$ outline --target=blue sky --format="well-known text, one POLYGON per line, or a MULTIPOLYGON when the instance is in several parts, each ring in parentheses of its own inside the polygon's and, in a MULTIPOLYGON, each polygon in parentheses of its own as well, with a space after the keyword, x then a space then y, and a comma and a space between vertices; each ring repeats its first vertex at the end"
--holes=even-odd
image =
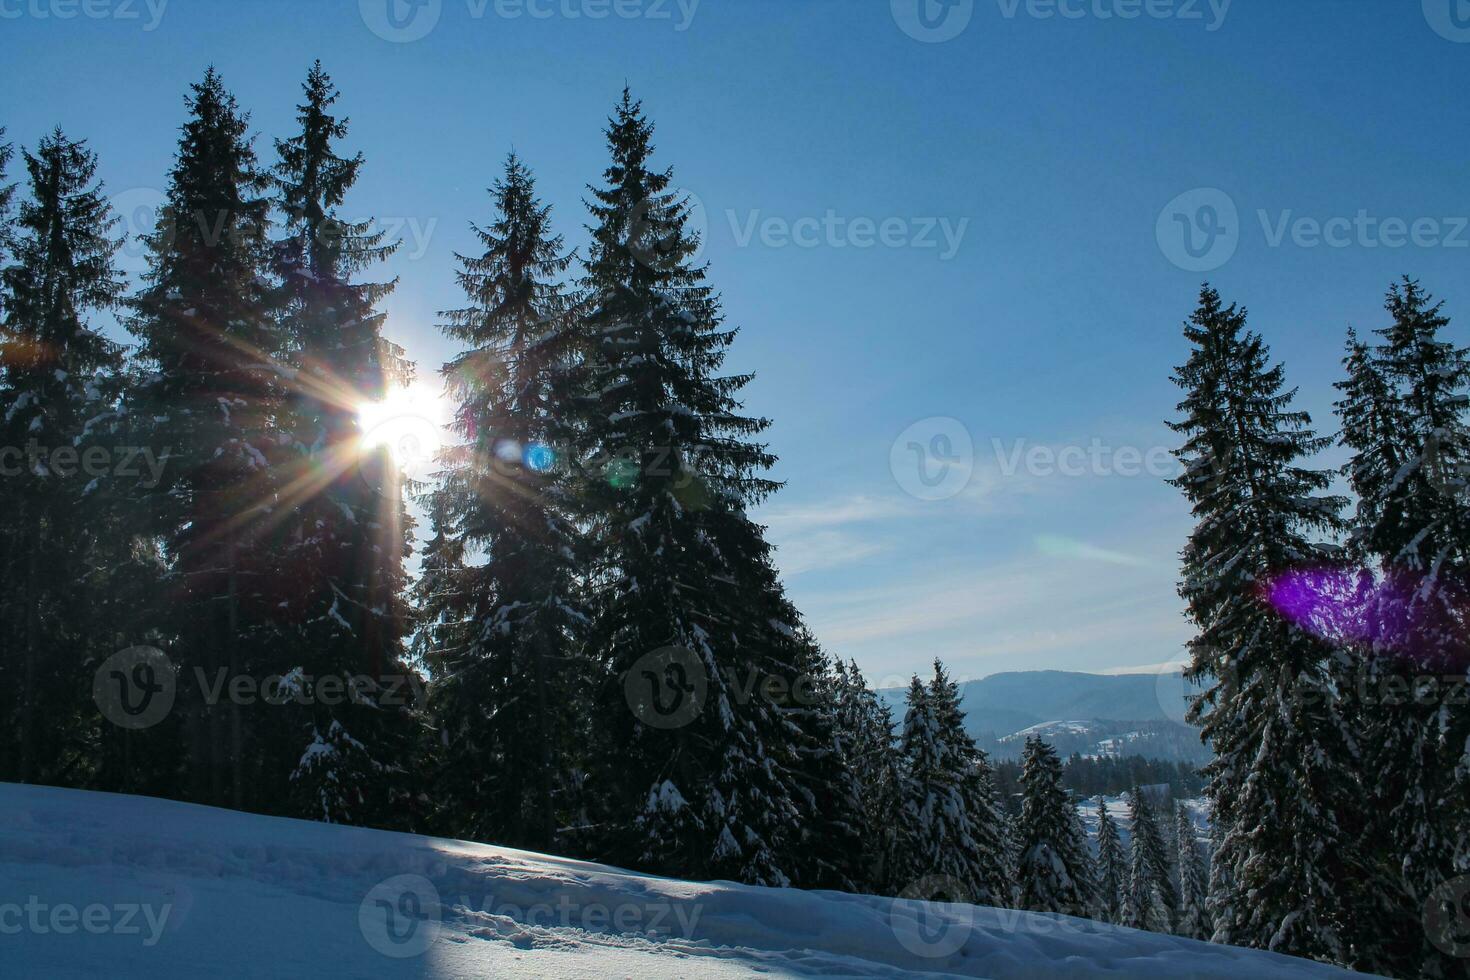
POLYGON ((288 130, 305 68, 318 56, 338 83, 367 167, 348 209, 402 236, 389 331, 430 376, 454 351, 434 328, 435 311, 457 305, 452 253, 474 247, 466 221, 487 217, 486 188, 513 146, 533 169, 569 245, 585 241, 583 190, 605 167, 600 128, 625 81, 656 120, 658 153, 703 213, 711 275, 740 334, 728 366, 756 372, 747 407, 767 417, 785 491, 763 509, 792 593, 827 647, 891 684, 940 655, 962 678, 1025 668, 1108 670, 1169 661, 1189 634, 1173 586, 1188 515, 1160 464, 1177 395, 1168 373, 1186 354, 1179 329, 1205 277, 1247 307, 1325 429, 1346 326, 1379 327, 1389 280, 1409 271, 1448 302, 1457 341, 1469 342, 1470 186, 1463 90, 1470 64, 1470 23, 1446 0, 1398 3, 1233 0, 626 0, 352 0, 318 3, 254 0, 0 0, 0 123, 27 146, 57 123, 98 150, 107 187, 131 213, 158 195, 176 142, 184 90, 212 61, 252 116, 263 158, 288 130))

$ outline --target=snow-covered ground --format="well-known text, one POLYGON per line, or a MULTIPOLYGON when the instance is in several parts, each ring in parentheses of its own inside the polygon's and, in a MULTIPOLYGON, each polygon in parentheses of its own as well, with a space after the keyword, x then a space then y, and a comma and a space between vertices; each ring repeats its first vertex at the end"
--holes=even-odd
POLYGON ((1117 928, 1081 920, 963 906, 660 879, 593 864, 476 844, 263 817, 145 798, 0 784, 0 976, 20 978, 433 977, 676 977, 779 976, 882 977, 918 974, 1004 978, 1327 978, 1349 974, 1305 961, 1117 928))

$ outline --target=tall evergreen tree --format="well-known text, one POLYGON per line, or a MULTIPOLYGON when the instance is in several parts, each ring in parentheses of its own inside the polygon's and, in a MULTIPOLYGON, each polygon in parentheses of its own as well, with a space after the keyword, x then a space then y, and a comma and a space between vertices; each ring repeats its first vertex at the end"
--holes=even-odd
MULTIPOLYGON (((899 830, 898 813, 902 777, 899 754, 896 749, 891 711, 868 686, 856 663, 842 664, 836 666, 838 752, 841 766, 856 777, 861 815, 859 888, 863 891, 881 893, 888 887, 895 857, 899 830)), ((895 890, 901 890, 905 883, 899 882, 895 890)))
POLYGON ((1084 839, 1079 839, 1076 807, 1062 786, 1061 764, 1053 748, 1035 736, 1027 738, 1022 757, 1022 804, 1019 833, 1019 899, 1022 909, 1086 916, 1092 904, 1091 863, 1084 839))
POLYGON ((1356 495, 1356 512, 1350 523, 1349 545, 1355 557, 1372 560, 1385 545, 1384 537, 1400 514, 1385 514, 1403 466, 1402 421, 1392 387, 1372 347, 1350 329, 1343 363, 1347 377, 1335 385, 1343 394, 1335 405, 1341 425, 1340 443, 1353 454, 1343 471, 1356 495))
POLYGON ((1213 931, 1209 922, 1207 908, 1207 879, 1205 866, 1196 837, 1194 822, 1185 804, 1180 800, 1176 805, 1176 835, 1179 896, 1178 914, 1176 918, 1176 933, 1194 939, 1206 939, 1213 931))
POLYGON ((651 169, 652 126, 626 91, 606 132, 612 157, 604 186, 592 188, 592 244, 586 268, 584 329, 590 342, 577 414, 587 422, 578 459, 586 462, 594 615, 591 647, 605 659, 596 712, 609 780, 602 787, 607 856, 639 867, 696 878, 719 877, 764 884, 789 883, 802 811, 794 795, 806 736, 792 722, 790 707, 768 697, 746 696, 733 679, 796 678, 803 668, 802 633, 779 589, 768 543, 746 509, 778 488, 764 473, 775 460, 754 440, 768 422, 744 415, 737 396, 750 377, 718 374, 734 332, 723 328, 717 299, 692 259, 699 240, 688 228, 688 204, 670 192, 670 172, 651 169), (626 693, 640 659, 671 647, 689 652, 684 670, 704 682, 702 708, 685 725, 658 726, 630 711, 626 693))
MULTIPOLYGON (((996 794, 994 770, 987 754, 979 748, 965 727, 965 714, 960 708, 959 686, 950 679, 942 664, 935 660, 935 673, 929 684, 929 699, 939 723, 939 731, 946 744, 948 754, 957 764, 962 805, 970 826, 973 893, 978 904, 1007 907, 1014 903, 1015 870, 1009 859, 1007 819, 996 794)), ((1085 833, 1079 825, 1076 831, 1085 842, 1085 833)))
MULTIPOLYGON (((128 326, 140 342, 139 355, 147 373, 130 394, 130 423, 137 439, 167 457, 162 483, 139 499, 140 516, 162 541, 169 564, 169 601, 161 611, 175 668, 191 674, 196 667, 226 692, 237 677, 260 677, 274 665, 263 656, 276 645, 273 575, 276 563, 263 543, 268 529, 282 517, 278 499, 284 446, 278 423, 284 402, 283 365, 277 358, 285 346, 274 312, 269 266, 267 177, 259 170, 248 133, 248 121, 212 67, 186 100, 188 111, 158 226, 145 238, 150 265, 128 326)), ((210 702, 190 684, 181 687, 178 708, 188 715, 185 756, 187 798, 244 807, 262 787, 248 742, 261 707, 247 714, 238 698, 210 702)))
POLYGON ((1172 931, 1178 908, 1178 895, 1173 883, 1170 862, 1154 808, 1138 788, 1134 787, 1130 794, 1130 854, 1129 877, 1125 895, 1123 924, 1131 927, 1162 932, 1172 931))
POLYGON ((1169 859, 1164 852, 1164 840, 1154 816, 1154 810, 1136 786, 1129 794, 1129 838, 1127 842, 1127 885, 1123 894, 1123 926, 1158 933, 1173 932, 1172 900, 1173 886, 1169 876, 1169 859))
POLYGON ((1186 470, 1176 482, 1191 503, 1197 524, 1184 551, 1181 593, 1200 632, 1191 643, 1190 679, 1209 686, 1189 710, 1216 754, 1207 769, 1214 816, 1226 829, 1214 861, 1223 866, 1225 889, 1212 897, 1217 940, 1332 960, 1343 955, 1348 884, 1361 874, 1350 815, 1359 808, 1355 774, 1361 761, 1342 717, 1339 664, 1328 647, 1262 602, 1262 588, 1283 573, 1327 563, 1331 554, 1307 538, 1310 532, 1336 532, 1342 500, 1323 495, 1331 476, 1303 464, 1327 442, 1311 432, 1308 414, 1293 410, 1282 367, 1269 365, 1269 350, 1259 337, 1245 330, 1246 311, 1224 304, 1208 284, 1184 332, 1194 349, 1173 379, 1185 392, 1181 420, 1170 425, 1187 440, 1176 454, 1186 470))
POLYGON ((786 600, 779 584, 772 583, 772 594, 781 598, 782 618, 795 628, 798 640, 792 656, 798 671, 791 690, 769 686, 766 693, 785 714, 794 745, 793 794, 799 821, 791 845, 793 857, 791 880, 796 887, 861 892, 867 881, 863 854, 866 826, 860 773, 845 762, 845 734, 841 728, 837 667, 802 623, 794 607, 786 600))
POLYGON ((1122 922, 1125 889, 1130 879, 1130 871, 1127 856, 1124 850, 1116 823, 1107 811, 1105 798, 1097 797, 1098 816, 1097 846, 1098 850, 1097 866, 1098 908, 1099 914, 1105 921, 1117 924, 1122 922))
POLYGON ((471 597, 466 581, 466 545, 454 526, 447 495, 439 492, 429 492, 422 501, 428 516, 428 536, 421 550, 420 572, 410 592, 410 601, 415 617, 415 630, 410 649, 411 658, 433 678, 443 673, 446 664, 459 657, 468 642, 470 625, 464 615, 471 597))
MULTIPOLYGON (((364 479, 357 406, 409 375, 399 350, 381 336, 385 315, 375 309, 394 284, 353 282, 355 273, 388 257, 396 249, 366 222, 345 222, 337 214, 357 179, 364 158, 338 156, 335 145, 347 136, 348 120, 332 115, 339 93, 318 61, 305 79, 296 135, 278 142, 274 181, 287 232, 272 256, 280 288, 276 298, 292 370, 282 418, 292 451, 282 457, 278 507, 289 513, 272 535, 274 602, 281 636, 275 671, 290 677, 303 708, 292 712, 291 726, 273 724, 269 745, 283 753, 271 763, 271 779, 289 774, 293 811, 330 822, 389 824, 402 814, 416 724, 411 713, 414 686, 404 659, 406 558, 410 551, 408 522, 395 480, 386 481, 392 493, 379 493, 376 479, 364 479)), ((363 466, 387 466, 379 458, 363 466)))
POLYGON ((0 717, 11 745, 0 778, 19 781, 85 780, 95 711, 87 711, 77 692, 90 690, 91 660, 110 636, 108 589, 115 584, 110 568, 124 538, 98 505, 101 474, 85 462, 102 458, 109 473, 114 456, 104 428, 118 394, 122 349, 88 324, 89 315, 114 309, 124 288, 112 261, 119 244, 111 234, 115 223, 96 177, 96 157, 82 141, 69 140, 59 129, 41 141, 35 154, 24 153, 30 196, 21 207, 14 245, 15 263, 3 271, 4 317, 0 326, 0 446, 5 447, 0 474, 8 506, 0 527, 0 631, 7 637, 0 655, 0 717))
POLYGON ((894 882, 900 889, 934 876, 956 883, 975 904, 1004 907, 1013 904, 1013 873, 1009 862, 1004 820, 994 794, 993 773, 987 759, 964 729, 957 688, 936 660, 935 675, 926 687, 916 680, 910 690, 902 742, 904 768, 901 796, 898 869, 902 880, 894 882))
POLYGON ((1367 750, 1367 790, 1373 803, 1361 837, 1378 871, 1362 901, 1372 921, 1392 923, 1374 949, 1359 951, 1358 962, 1375 970, 1447 975, 1459 967, 1426 942, 1416 923, 1426 900, 1443 881, 1470 869, 1470 817, 1461 802, 1470 794, 1470 719, 1452 704, 1470 666, 1466 610, 1470 608, 1470 439, 1470 352, 1444 339, 1449 322, 1441 306, 1412 279, 1393 284, 1385 301, 1392 323, 1376 332, 1380 342, 1370 345, 1350 336, 1338 410, 1344 444, 1353 454, 1344 470, 1359 500, 1352 536, 1357 557, 1372 569, 1379 585, 1366 590, 1358 634, 1364 657, 1362 689, 1377 694, 1359 707, 1358 727, 1367 750))
POLYGON ((582 665, 579 645, 588 625, 577 578, 581 545, 569 480, 554 453, 574 438, 571 371, 580 338, 561 277, 572 261, 550 226, 550 209, 537 200, 531 174, 513 154, 491 191, 497 215, 488 227, 475 229, 485 252, 477 257, 460 256, 459 281, 471 305, 445 314, 444 333, 470 346, 444 368, 452 396, 459 402, 454 425, 463 443, 448 451, 441 506, 463 547, 484 552, 489 559, 456 572, 465 607, 464 645, 438 655, 434 699, 444 746, 439 789, 466 820, 464 831, 490 835, 507 843, 544 850, 552 849, 580 731, 588 672, 582 665))

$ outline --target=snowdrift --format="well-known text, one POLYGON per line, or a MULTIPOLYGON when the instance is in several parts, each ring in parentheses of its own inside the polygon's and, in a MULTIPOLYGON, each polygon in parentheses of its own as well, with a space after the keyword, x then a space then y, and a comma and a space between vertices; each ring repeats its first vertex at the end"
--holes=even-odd
POLYGON ((477 844, 257 816, 145 798, 0 783, 0 975, 17 978, 374 977, 719 977, 752 975, 846 977, 926 975, 1000 978, 1328 978, 1351 974, 1306 961, 1101 925, 1084 920, 959 905, 661 879, 588 863, 477 844))

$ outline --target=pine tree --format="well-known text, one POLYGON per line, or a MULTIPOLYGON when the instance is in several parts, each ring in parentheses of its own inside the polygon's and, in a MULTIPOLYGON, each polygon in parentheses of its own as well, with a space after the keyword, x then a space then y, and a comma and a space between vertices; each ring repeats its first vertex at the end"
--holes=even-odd
POLYGON ((1217 940, 1332 960, 1343 955, 1348 884, 1361 874, 1350 815, 1359 807, 1355 778, 1361 761, 1342 717, 1339 662, 1327 646, 1262 602, 1262 590, 1282 573, 1328 563, 1331 553, 1308 539, 1309 532, 1336 532, 1342 500, 1323 495, 1331 475, 1307 468, 1302 461, 1327 443, 1311 431, 1309 415, 1290 409, 1295 392, 1285 389, 1284 368, 1272 365, 1261 337, 1245 331, 1246 311, 1223 306, 1217 291, 1207 285, 1184 333, 1194 349, 1173 380, 1185 391, 1181 420, 1170 425, 1187 439, 1177 454, 1186 471, 1175 483, 1187 494, 1197 523, 1184 552, 1182 595, 1200 632, 1191 643, 1190 679, 1208 686, 1189 711, 1216 752, 1207 768, 1214 818, 1226 828, 1216 858, 1223 890, 1212 897, 1217 940))
POLYGON ((464 546, 486 553, 488 560, 455 573, 466 620, 464 645, 438 654, 434 700, 444 743, 440 780, 443 799, 467 820, 465 829, 512 845, 551 850, 578 735, 587 674, 577 651, 587 623, 577 580, 580 539, 569 482, 554 453, 572 439, 569 373, 580 337, 560 278, 572 261, 550 227, 550 209, 537 201, 531 172, 512 154, 492 191, 497 216, 489 227, 475 229, 485 251, 478 257, 460 256, 459 281, 472 305, 445 313, 444 333, 470 346, 444 368, 452 395, 459 403, 454 425, 463 443, 448 452, 441 505, 464 546))
POLYGON ((1401 452, 1402 422, 1390 383, 1372 348, 1350 330, 1343 364, 1348 377, 1335 385, 1342 393, 1342 399, 1335 404, 1342 427, 1340 443, 1354 455, 1342 469, 1357 497, 1356 512, 1351 522, 1350 546, 1356 557, 1371 558, 1384 547, 1383 537, 1398 514, 1388 519, 1384 512, 1404 464, 1401 452))
POLYGON ((434 679, 444 673, 448 664, 461 656, 469 641, 470 624, 464 615, 471 597, 466 580, 466 546, 455 528, 447 496, 439 492, 424 494, 423 504, 428 514, 429 535, 421 550, 420 572, 410 592, 410 602, 415 618, 415 630, 410 649, 412 659, 434 679))
POLYGON ((1135 785, 1130 794, 1130 874, 1127 925, 1163 932, 1171 931, 1178 915, 1179 897, 1173 881, 1170 860, 1155 809, 1135 785))
POLYGON ((1206 939, 1212 932, 1206 909, 1207 893, 1207 875, 1196 837, 1194 822, 1185 804, 1180 800, 1176 805, 1176 837, 1179 886, 1179 901, 1176 930, 1178 934, 1194 939, 1206 939))
MULTIPOLYGON (((773 686, 765 692, 786 714, 795 750, 793 794, 799 822, 793 843, 792 883, 795 887, 859 892, 869 885, 868 866, 863 858, 868 829, 860 771, 849 764, 846 732, 842 729, 838 669, 801 622, 798 612, 787 602, 783 615, 799 637, 799 648, 794 657, 798 670, 796 683, 789 692, 773 686)), ((772 589, 781 595, 778 583, 772 589)))
POLYGON ((1173 929, 1165 891, 1166 886, 1170 887, 1166 859, 1163 853, 1163 842, 1151 808, 1136 787, 1130 793, 1129 872, 1120 924, 1133 928, 1159 932, 1169 932, 1173 929))
MULTIPOLYGON (((1208 866, 1208 883, 1204 908, 1206 919, 1210 921, 1212 930, 1214 930, 1214 910, 1219 907, 1218 897, 1231 892, 1234 887, 1229 868, 1222 862, 1216 859, 1226 835, 1224 824, 1217 820, 1212 809, 1209 830, 1211 860, 1208 866)), ((1218 942, 1218 931, 1212 931, 1206 938, 1210 941, 1218 942)))
MULTIPOLYGON (((838 661, 835 671, 838 753, 841 767, 855 776, 861 814, 860 853, 858 887, 862 892, 881 893, 888 888, 897 845, 899 796, 902 780, 891 711, 868 686, 855 661, 845 665, 838 661)), ((894 890, 901 890, 905 883, 899 882, 894 890)))
POLYGON ((15 263, 3 272, 4 318, 0 325, 0 441, 7 508, 0 529, 0 627, 7 639, 0 654, 0 719, 12 747, 0 778, 24 782, 87 778, 95 711, 87 712, 75 692, 90 689, 91 660, 110 636, 109 568, 123 540, 99 504, 102 474, 87 459, 114 460, 105 428, 119 391, 122 349, 89 325, 88 316, 113 310, 124 288, 112 261, 119 244, 110 234, 115 223, 96 177, 96 157, 82 141, 69 140, 59 129, 40 141, 36 154, 24 153, 31 197, 22 204, 14 244, 15 263))
MULTIPOLYGON (((147 374, 129 395, 129 414, 135 437, 167 457, 161 484, 138 498, 140 519, 162 541, 169 568, 165 631, 176 670, 192 672, 196 667, 226 692, 237 677, 260 677, 273 665, 261 659, 276 644, 272 557, 263 543, 267 530, 284 516, 278 502, 284 435, 277 426, 284 400, 283 365, 277 358, 285 345, 274 315, 268 261, 266 180, 247 135, 248 121, 212 67, 186 100, 189 111, 158 226, 146 238, 150 266, 129 320, 147 374)), ((185 754, 187 798, 242 807, 261 785, 248 743, 261 707, 247 713, 236 698, 210 705, 190 686, 182 686, 177 709, 188 714, 185 754)))
POLYGON ((366 467, 387 465, 385 460, 364 461, 356 407, 409 375, 400 351, 381 336, 384 315, 375 309, 394 284, 352 282, 355 273, 388 257, 395 248, 365 222, 343 222, 336 212, 358 179, 363 157, 339 157, 334 146, 347 136, 348 122, 331 114, 339 93, 318 62, 309 70, 297 116, 300 132, 275 144, 279 159, 273 177, 287 232, 272 256, 280 288, 276 297, 292 370, 282 418, 292 450, 279 461, 281 489, 278 506, 290 512, 272 535, 274 605, 282 636, 273 672, 289 677, 303 706, 290 705, 291 725, 272 724, 267 779, 289 775, 293 812, 330 822, 388 825, 401 817, 416 724, 412 716, 414 684, 404 660, 406 558, 410 552, 408 522, 395 480, 387 480, 388 494, 363 475, 366 467))
POLYGON ((1008 854, 1005 821, 995 796, 993 771, 985 754, 977 748, 972 737, 965 730, 957 686, 950 680, 941 663, 935 662, 935 674, 927 687, 911 688, 902 741, 904 767, 901 795, 898 868, 903 880, 894 882, 900 889, 934 876, 951 881, 975 904, 1004 907, 1013 904, 1013 873, 1008 854))
POLYGON ((1022 757, 1022 804, 1019 833, 1019 901, 1022 909, 1085 916, 1092 904, 1091 863, 1084 839, 1078 839, 1079 822, 1075 805, 1063 789, 1061 764, 1053 748, 1035 736, 1027 738, 1022 757))
POLYGON ((1365 587, 1357 638, 1363 657, 1363 689, 1374 692, 1355 720, 1368 753, 1370 807, 1360 836, 1375 868, 1361 898, 1364 917, 1388 925, 1378 942, 1358 942, 1355 963, 1386 972, 1452 973, 1457 967, 1426 942, 1418 923, 1425 902, 1441 882, 1470 868, 1470 819, 1461 803, 1470 792, 1469 719, 1450 703, 1470 662, 1465 613, 1470 591, 1470 511, 1465 479, 1470 475, 1470 394, 1470 354, 1442 338, 1450 320, 1418 283, 1406 277, 1389 290, 1386 305, 1392 320, 1372 346, 1351 335, 1339 409, 1343 444, 1354 454, 1344 470, 1359 500, 1352 533, 1356 556, 1375 573, 1377 588, 1365 587))
MULTIPOLYGON (((959 764, 961 800, 970 825, 973 890, 975 903, 1006 908, 1014 903, 1015 870, 1009 859, 1006 817, 996 794, 994 769, 987 754, 979 748, 965 727, 965 714, 960 708, 960 692, 957 684, 951 680, 940 662, 936 660, 934 676, 929 685, 929 696, 950 755, 959 764)), ((1078 831, 1085 842, 1085 833, 1078 825, 1078 831)))
POLYGON ((1098 907, 1100 917, 1105 921, 1117 924, 1122 922, 1124 895, 1130 874, 1128 862, 1115 821, 1107 811, 1105 798, 1100 795, 1097 799, 1098 817, 1098 830, 1097 837, 1098 857, 1097 861, 1098 907))
POLYGON ((626 91, 606 132, 612 157, 604 186, 592 188, 592 239, 583 286, 588 351, 576 415, 586 422, 577 461, 586 481, 594 617, 591 647, 605 659, 596 712, 608 781, 600 787, 608 856, 623 863, 675 875, 781 885, 790 883, 802 811, 794 795, 807 735, 792 726, 792 708, 763 696, 746 696, 738 682, 798 678, 805 655, 801 633, 779 588, 769 546, 746 510, 778 488, 764 473, 775 460, 755 438, 769 423, 744 415, 737 396, 750 377, 718 375, 734 331, 724 329, 717 299, 692 259, 699 240, 687 229, 688 205, 669 191, 671 173, 650 168, 652 126, 626 91), (641 659, 672 649, 685 651, 681 670, 704 684, 700 710, 686 724, 652 725, 629 709, 628 692, 640 682, 641 659))

